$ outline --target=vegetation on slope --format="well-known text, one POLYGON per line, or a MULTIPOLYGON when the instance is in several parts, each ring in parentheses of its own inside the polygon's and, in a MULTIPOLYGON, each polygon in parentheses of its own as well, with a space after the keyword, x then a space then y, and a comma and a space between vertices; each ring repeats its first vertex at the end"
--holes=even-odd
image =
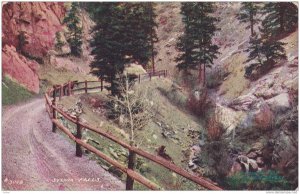
POLYGON ((24 87, 17 83, 7 76, 5 76, 2 81, 2 104, 5 105, 14 104, 25 101, 33 97, 35 95, 29 91, 24 87))

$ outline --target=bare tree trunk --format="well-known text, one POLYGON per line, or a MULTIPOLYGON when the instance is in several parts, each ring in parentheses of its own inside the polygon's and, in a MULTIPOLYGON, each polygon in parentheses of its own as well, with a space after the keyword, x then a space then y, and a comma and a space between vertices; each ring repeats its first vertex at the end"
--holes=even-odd
POLYGON ((129 94, 128 96, 129 89, 129 85, 128 80, 126 75, 126 89, 125 94, 126 92, 125 99, 126 97, 127 108, 129 113, 130 125, 130 141, 133 145, 134 139, 134 126, 132 112, 130 103, 129 94))
POLYGON ((207 85, 206 84, 206 67, 204 63, 203 70, 203 86, 207 85))
POLYGON ((202 80, 202 64, 201 63, 199 67, 198 78, 200 84, 202 80))

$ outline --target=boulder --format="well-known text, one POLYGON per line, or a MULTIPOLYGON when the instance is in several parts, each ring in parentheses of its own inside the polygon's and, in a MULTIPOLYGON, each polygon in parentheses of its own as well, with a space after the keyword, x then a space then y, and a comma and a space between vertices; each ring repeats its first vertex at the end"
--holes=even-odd
POLYGON ((2 68, 4 75, 8 75, 14 79, 19 83, 24 86, 30 91, 37 93, 39 92, 39 78, 37 72, 39 67, 38 63, 32 60, 27 59, 23 56, 16 52, 16 47, 12 46, 5 45, 2 50, 2 68))
POLYGON ((274 119, 274 115, 269 106, 265 101, 263 101, 257 105, 257 111, 254 112, 254 126, 259 129, 265 130, 266 129, 270 129, 272 126, 274 119))
POLYGON ((282 93, 266 101, 267 103, 270 107, 273 112, 277 113, 281 113, 291 108, 291 102, 290 104, 289 94, 287 93, 282 93))
POLYGON ((256 172, 258 169, 258 165, 255 160, 251 159, 249 159, 249 171, 252 172, 256 172))
POLYGON ((250 94, 246 95, 240 96, 234 99, 229 105, 229 107, 234 109, 235 110, 242 110, 246 111, 250 110, 252 105, 257 101, 257 99, 254 95, 250 94))
POLYGON ((232 133, 233 130, 239 125, 241 121, 243 121, 246 115, 244 112, 240 111, 234 111, 233 109, 223 106, 219 104, 216 104, 215 112, 216 122, 218 122, 225 131, 225 136, 226 136, 232 133))
POLYGON ((257 157, 256 161, 259 167, 263 167, 264 166, 264 162, 262 157, 257 157))
POLYGON ((18 37, 21 31, 26 31, 28 44, 23 47, 24 51, 29 54, 36 57, 42 57, 46 55, 49 49, 53 48, 55 40, 55 33, 62 30, 63 28, 61 21, 64 18, 66 11, 64 4, 64 2, 11 2, 2 6, 3 11, 2 20, 3 21, 2 26, 3 42, 5 46, 5 44, 12 45, 17 48, 19 44, 19 39, 18 37))
POLYGON ((251 152, 247 154, 247 157, 251 159, 255 159, 257 157, 257 153, 255 152, 251 152))

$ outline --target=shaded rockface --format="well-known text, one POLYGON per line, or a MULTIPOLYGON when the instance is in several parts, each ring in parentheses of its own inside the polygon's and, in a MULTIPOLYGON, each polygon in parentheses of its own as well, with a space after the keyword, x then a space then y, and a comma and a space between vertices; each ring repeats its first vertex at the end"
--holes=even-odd
POLYGON ((55 3, 49 2, 45 3, 39 2, 10 2, 12 3, 7 3, 2 6, 2 46, 3 44, 2 53, 3 57, 2 62, 3 73, 7 74, 31 91, 37 93, 39 92, 39 82, 37 73, 38 63, 23 56, 16 50, 20 49, 20 35, 22 32, 25 38, 26 36, 26 44, 22 45, 22 53, 28 57, 33 58, 43 58, 54 45, 56 32, 61 30, 63 26, 61 23, 66 11, 63 2, 55 3))

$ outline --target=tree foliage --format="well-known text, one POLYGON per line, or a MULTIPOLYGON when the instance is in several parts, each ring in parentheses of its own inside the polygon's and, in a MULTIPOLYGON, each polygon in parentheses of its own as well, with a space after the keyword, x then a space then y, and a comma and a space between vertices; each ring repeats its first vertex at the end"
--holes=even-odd
POLYGON ((67 35, 67 41, 69 44, 71 50, 71 54, 75 56, 80 56, 82 52, 82 28, 80 25, 81 22, 79 16, 79 3, 77 2, 73 2, 71 6, 71 8, 67 16, 64 18, 63 23, 65 23, 67 26, 69 31, 67 35))
POLYGON ((177 66, 179 70, 199 69, 199 81, 205 83, 205 67, 211 67, 211 64, 213 64, 213 60, 217 58, 218 51, 219 47, 212 43, 212 38, 214 34, 218 29, 215 25, 217 19, 211 15, 214 11, 213 7, 213 3, 207 2, 197 2, 193 3, 189 2, 187 3, 182 3, 181 12, 183 16, 183 22, 185 26, 185 31, 183 35, 179 38, 179 42, 177 44, 177 48, 182 54, 175 60, 179 63, 177 66), (203 71, 201 70, 203 65, 203 71))
POLYGON ((92 50, 91 54, 94 56, 94 60, 90 65, 92 74, 93 74, 111 83, 111 86, 107 88, 115 95, 118 93, 118 80, 121 79, 126 63, 136 62, 140 64, 145 64, 150 60, 152 53, 152 48, 151 41, 156 41, 154 17, 150 17, 151 11, 153 11, 152 4, 140 3, 126 3, 118 2, 120 3, 113 2, 115 3, 98 3, 96 8, 93 12, 96 24, 96 25, 93 29, 93 38, 91 41, 92 50))
POLYGON ((263 20, 262 24, 265 28, 267 30, 273 35, 276 36, 285 32, 288 33, 293 32, 298 26, 298 9, 296 5, 292 2, 269 2, 271 3, 266 3, 262 11, 263 14, 266 15, 264 20, 263 20))
POLYGON ((254 25, 258 23, 260 21, 257 17, 257 16, 259 9, 259 4, 254 2, 242 2, 242 8, 241 6, 240 11, 237 15, 237 18, 243 23, 248 23, 246 29, 251 29, 251 36, 254 36, 255 32, 254 31, 254 25))

